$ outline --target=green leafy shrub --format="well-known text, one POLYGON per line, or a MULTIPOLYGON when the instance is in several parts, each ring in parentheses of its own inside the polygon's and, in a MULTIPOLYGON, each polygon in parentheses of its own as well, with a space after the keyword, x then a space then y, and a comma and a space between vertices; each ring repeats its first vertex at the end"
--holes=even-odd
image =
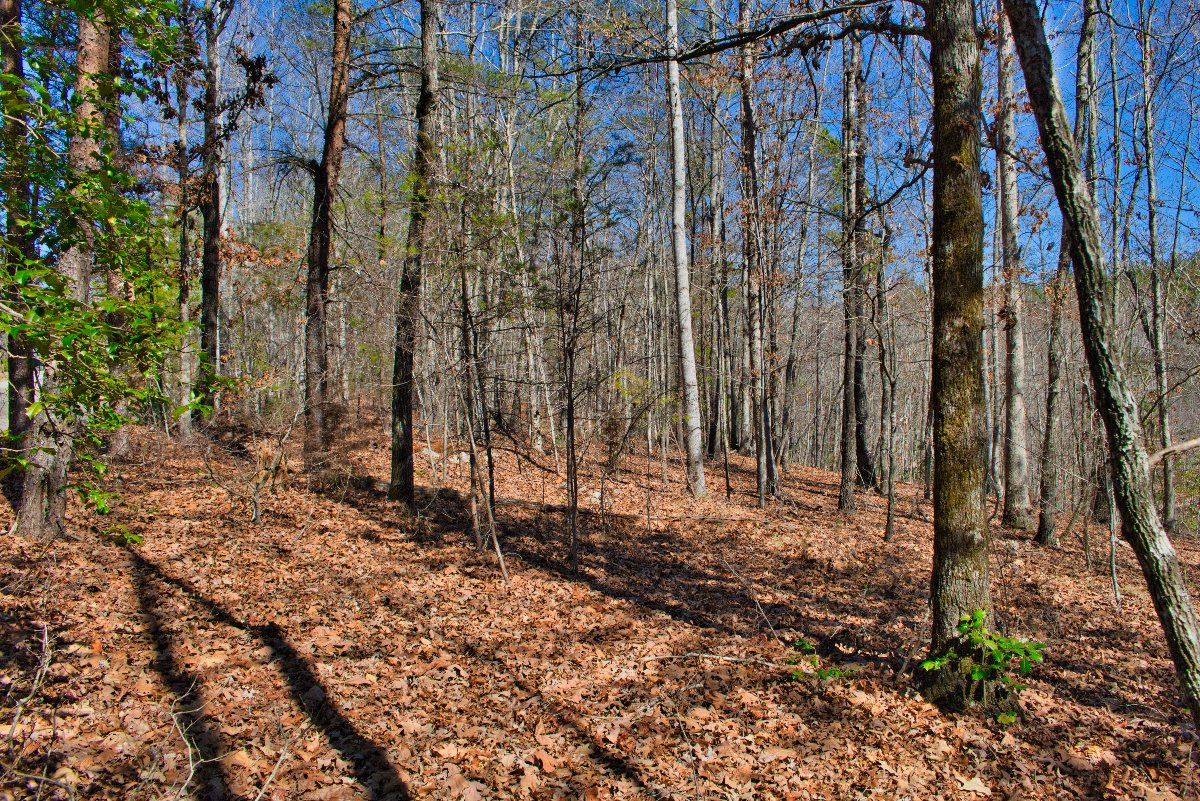
POLYGON ((923 661, 920 666, 927 671, 939 671, 949 666, 963 672, 973 685, 1000 685, 1011 694, 1017 694, 1027 687, 1016 677, 1030 674, 1033 664, 1043 661, 1044 644, 1010 638, 989 629, 985 625, 986 613, 981 609, 961 617, 958 627, 960 638, 956 647, 948 650, 942 655, 923 661))

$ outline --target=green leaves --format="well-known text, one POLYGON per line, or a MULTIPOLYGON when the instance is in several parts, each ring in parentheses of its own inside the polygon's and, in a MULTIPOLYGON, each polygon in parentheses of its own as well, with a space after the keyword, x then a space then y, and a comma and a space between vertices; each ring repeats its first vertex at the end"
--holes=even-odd
POLYGON ((1044 644, 1011 638, 990 630, 985 625, 985 611, 976 610, 961 617, 958 628, 960 634, 959 647, 963 652, 961 656, 953 649, 948 649, 945 654, 922 661, 921 666, 924 671, 935 671, 957 666, 975 682, 998 683, 1015 694, 1026 688, 1016 677, 1030 674, 1033 664, 1043 661, 1044 644))

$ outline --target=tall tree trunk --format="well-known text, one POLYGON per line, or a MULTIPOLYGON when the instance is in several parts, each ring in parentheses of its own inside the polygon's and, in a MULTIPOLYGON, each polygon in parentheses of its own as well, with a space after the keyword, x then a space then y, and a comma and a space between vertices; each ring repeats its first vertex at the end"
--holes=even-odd
POLYGON ((1005 4, 1012 26, 1041 140, 1062 214, 1068 225, 1083 339, 1098 407, 1106 429, 1115 504, 1121 516, 1124 534, 1137 556, 1163 628, 1182 688, 1194 719, 1200 723, 1200 624, 1186 586, 1179 560, 1156 510, 1149 465, 1135 402, 1113 352, 1117 332, 1105 304, 1105 275, 1099 219, 1083 174, 1053 70, 1053 62, 1037 4, 1032 0, 1006 0, 1005 4))
MULTIPOLYGON (((1165 340, 1166 312, 1166 278, 1162 271, 1158 226, 1158 192, 1156 146, 1156 119, 1153 107, 1157 91, 1152 71, 1154 55, 1151 25, 1153 8, 1144 1, 1139 3, 1139 38, 1142 88, 1142 141, 1147 181, 1147 196, 1146 203, 1150 293, 1148 312, 1144 298, 1137 298, 1141 313, 1143 326, 1151 351, 1155 383, 1158 438, 1160 447, 1165 450, 1171 447, 1171 436, 1165 340)), ((1175 528, 1174 459, 1169 453, 1161 459, 1163 484, 1162 499, 1162 521, 1168 532, 1175 528)), ((1131 278, 1136 274, 1130 269, 1131 278)))
POLYGON ((859 284, 857 280, 858 238, 855 228, 858 211, 857 151, 858 63, 861 58, 861 45, 854 36, 843 42, 842 199, 842 255, 844 338, 841 449, 841 476, 838 509, 852 513, 855 509, 855 485, 858 476, 857 429, 856 364, 859 318, 857 314, 859 284))
POLYGON ((322 155, 314 170, 314 199, 307 257, 305 320, 305 428, 303 451, 306 468, 315 470, 326 461, 329 438, 328 397, 327 314, 333 231, 333 205, 337 190, 345 145, 349 82, 351 0, 335 0, 333 8, 333 41, 329 99, 322 155))
POLYGON ((667 80, 670 112, 672 180, 672 241, 676 282, 677 317, 679 340, 681 381, 683 394, 689 488, 694 496, 701 497, 706 494, 703 458, 703 449, 699 394, 693 337, 688 247, 686 225, 687 158, 678 60, 673 57, 678 53, 679 41, 677 0, 666 0, 667 29, 667 80))
POLYGON ((856 470, 858 485, 869 488, 878 487, 878 476, 868 437, 868 409, 866 374, 866 344, 867 338, 865 308, 867 293, 865 266, 867 250, 867 220, 864 212, 867 196, 865 169, 867 94, 861 39, 857 36, 852 39, 855 91, 855 104, 853 120, 854 166, 853 176, 855 183, 853 216, 855 245, 853 275, 855 285, 853 311, 855 319, 854 381, 856 470))
MULTIPOLYGON (((755 441, 757 495, 760 508, 765 506, 765 496, 775 494, 775 487, 769 399, 766 390, 766 366, 764 362, 764 330, 762 262, 760 227, 761 222, 757 168, 757 135, 753 91, 753 45, 744 45, 739 56, 739 82, 741 98, 741 156, 743 179, 743 248, 746 283, 750 383, 751 387, 752 430, 755 441)), ((739 0, 739 26, 745 30, 749 25, 749 0, 739 0)))
POLYGON ((1004 500, 1002 520, 1006 526, 1027 531, 1032 525, 1028 461, 1028 424, 1025 397, 1025 358, 1021 250, 1019 242, 1019 204, 1016 169, 1012 158, 1015 146, 1013 71, 1015 56, 1007 18, 1001 9, 998 22, 998 66, 996 138, 996 158, 1000 196, 1001 238, 1004 285, 1004 307, 1002 317, 1005 330, 1005 405, 1006 435, 1003 442, 1004 468, 1004 500))
MULTIPOLYGON (((29 537, 46 538, 62 531, 66 507, 66 482, 74 451, 73 437, 78 431, 78 421, 57 419, 48 409, 43 409, 30 423, 29 467, 25 470, 17 530, 29 537)), ((75 174, 92 174, 101 168, 101 142, 99 138, 104 129, 104 111, 99 102, 109 62, 111 29, 102 11, 96 10, 92 16, 79 14, 74 95, 76 125, 68 143, 67 163, 75 174)), ((94 256, 95 238, 91 220, 81 216, 75 223, 77 239, 58 257, 58 271, 69 287, 70 298, 82 306, 88 302, 94 256)), ((46 364, 41 373, 40 395, 45 398, 55 392, 55 364, 46 364)))
MULTIPOLYGON (((983 305, 983 230, 980 169, 981 70, 975 3, 961 0, 934 0, 930 7, 931 68, 933 85, 933 337, 931 402, 934 418, 934 550, 931 589, 932 611, 932 653, 938 653, 957 642, 960 617, 976 610, 991 611, 988 571, 989 540, 984 502, 986 467, 984 452, 986 441, 982 362, 983 305)), ((949 668, 933 672, 927 691, 931 699, 952 705, 961 695, 964 676, 949 668)))
MULTIPOLYGON (((190 234, 192 203, 190 197, 190 159, 188 129, 188 111, 190 104, 187 70, 182 66, 177 66, 174 77, 176 101, 177 140, 176 167, 178 182, 178 199, 176 208, 179 224, 178 251, 178 319, 181 324, 190 325, 192 321, 190 304, 191 256, 192 245, 190 234)), ((179 353, 178 402, 184 409, 179 418, 179 432, 186 436, 192 432, 192 412, 188 406, 193 402, 192 346, 193 338, 186 328, 187 333, 181 341, 179 353)), ((180 26, 191 25, 186 14, 190 7, 185 4, 181 13, 180 26)), ((182 63, 189 57, 182 47, 177 56, 182 63)))
POLYGON ((422 58, 421 81, 416 110, 416 141, 411 169, 411 188, 408 233, 401 273, 397 308, 391 403, 391 465, 388 497, 412 507, 415 501, 414 464, 414 404, 416 393, 414 362, 419 314, 420 290, 426 250, 426 227, 431 208, 438 149, 433 136, 439 89, 437 35, 438 20, 436 0, 420 0, 420 19, 422 58))
MULTIPOLYGON (((1044 437, 1041 457, 1038 530, 1034 540, 1043 545, 1054 546, 1058 544, 1057 524, 1058 496, 1059 431, 1061 423, 1061 398, 1064 361, 1063 305, 1070 278, 1070 243, 1065 227, 1060 242, 1058 262, 1054 280, 1049 289, 1050 303, 1049 338, 1047 356, 1047 387, 1044 437)), ((1084 0, 1082 23, 1077 51, 1075 141, 1093 143, 1095 135, 1095 60, 1094 41, 1097 11, 1096 0, 1084 0)), ((1084 168, 1090 178, 1095 176, 1094 148, 1089 146, 1084 168)))
MULTIPOLYGON (((110 97, 106 98, 104 113, 106 142, 109 148, 110 160, 118 169, 125 169, 123 145, 121 134, 121 101, 120 84, 114 81, 110 97)), ((119 264, 110 267, 106 276, 106 289, 109 300, 132 301, 132 290, 119 264)), ((126 458, 130 447, 129 425, 122 423, 109 433, 106 445, 106 455, 111 461, 126 458)), ((106 72, 108 76, 120 76, 122 69, 122 43, 119 29, 110 34, 108 61, 106 72)), ((115 411, 123 419, 128 419, 130 410, 130 399, 122 398, 116 405, 115 411)), ((128 323, 121 314, 108 314, 108 322, 115 328, 120 329, 128 323)), ((116 368, 123 372, 128 370, 128 365, 121 365, 116 368)))
MULTIPOLYGON (((34 260, 37 256, 30 227, 32 223, 32 193, 30 184, 27 117, 24 107, 25 102, 22 6, 21 0, 0 0, 0 61, 8 82, 3 95, 3 127, 0 134, 5 166, 3 180, 7 269, 10 275, 23 268, 22 262, 34 260)), ((25 451, 25 439, 30 426, 28 409, 33 400, 33 363, 29 349, 20 336, 11 333, 8 342, 8 450, 5 462, 22 457, 25 451)), ((14 469, 3 481, 3 490, 14 510, 19 508, 23 474, 14 469)), ((19 307, 19 297, 11 297, 7 301, 19 307)))
POLYGON ((220 318, 220 285, 221 265, 220 240, 223 224, 222 184, 220 176, 224 155, 224 133, 221 129, 221 59, 219 40, 232 8, 232 3, 226 5, 210 0, 203 13, 205 40, 203 115, 204 136, 202 181, 200 191, 199 204, 202 220, 201 281, 201 344, 199 356, 198 395, 202 406, 214 409, 216 402, 215 385, 220 372, 219 354, 220 318))

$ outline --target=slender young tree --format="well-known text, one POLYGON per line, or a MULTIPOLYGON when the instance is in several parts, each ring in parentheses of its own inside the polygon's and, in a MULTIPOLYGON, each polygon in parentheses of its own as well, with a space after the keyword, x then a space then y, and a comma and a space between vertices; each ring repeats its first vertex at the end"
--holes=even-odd
POLYGON ((1053 61, 1036 0, 1005 0, 1041 141, 1062 215, 1067 224, 1083 340, 1097 405, 1105 427, 1108 444, 1113 501, 1121 516, 1123 534, 1136 554, 1161 623, 1183 692, 1195 721, 1200 722, 1200 622, 1186 586, 1180 562, 1156 509, 1150 469, 1136 404, 1115 354, 1116 330, 1106 300, 1102 237, 1099 220, 1079 159, 1054 72, 1053 61))
MULTIPOLYGON (((751 427, 755 441, 757 494, 760 508, 765 506, 765 498, 777 491, 771 435, 772 431, 764 349, 764 303, 760 196, 757 163, 757 125, 754 100, 753 45, 747 43, 739 51, 739 85, 741 100, 741 124, 740 153, 743 194, 742 232, 743 258, 746 286, 748 347, 751 399, 751 427)), ((739 0, 739 26, 744 30, 749 28, 749 1, 739 0)))
POLYGON ((388 497, 412 506, 415 501, 414 464, 414 406, 416 391, 414 366, 417 328, 420 320, 420 296, 422 273, 427 246, 426 230, 431 208, 438 149, 434 136, 439 86, 437 36, 437 0, 420 0, 420 21, 422 61, 420 86, 416 109, 416 141, 410 173, 410 205, 407 243, 403 259, 395 324, 395 341, 391 399, 391 468, 388 497))
POLYGON ((333 33, 329 99, 320 161, 312 165, 314 196, 308 248, 305 306, 305 412, 304 461, 308 469, 320 467, 327 457, 329 426, 327 402, 328 369, 327 356, 327 312, 333 238, 333 204, 338 186, 346 140, 346 128, 349 90, 351 0, 335 0, 332 13, 333 33))
POLYGON ((700 497, 706 495, 703 456, 703 444, 695 350, 693 338, 689 259, 686 222, 687 160, 679 67, 676 57, 679 46, 678 12, 676 0, 666 0, 667 41, 667 76, 671 137, 672 190, 672 243, 676 282, 677 323, 679 339, 681 384, 683 391, 685 437, 688 467, 688 484, 693 495, 700 497))
POLYGON ((1013 160, 1016 138, 1013 72, 1015 57, 1008 21, 1001 6, 998 16, 997 41, 997 110, 995 147, 1000 199, 1000 230, 1004 286, 1004 303, 1001 315, 1005 332, 1005 435, 1002 449, 1004 461, 1004 499, 1002 520, 1005 526, 1027 531, 1032 525, 1028 461, 1028 425, 1025 395, 1025 359, 1021 248, 1019 242, 1019 202, 1016 170, 1013 160))
MULTIPOLYGON (((1065 230, 1061 236, 1055 277, 1048 290, 1050 310, 1047 362, 1047 384, 1044 437, 1041 456, 1038 527, 1035 541, 1043 545, 1054 546, 1058 544, 1057 526, 1059 441, 1062 421, 1061 403, 1065 340, 1063 329, 1063 306, 1069 289, 1070 273, 1070 242, 1065 230)), ((1097 0, 1084 0, 1082 24, 1078 41, 1075 91, 1076 109, 1074 132, 1076 142, 1094 144, 1096 117, 1096 91, 1095 36, 1097 12, 1097 0)), ((1089 178, 1095 180, 1095 146, 1089 146, 1084 157, 1085 170, 1089 178)))
POLYGON ((858 87, 857 76, 861 59, 861 43, 855 35, 843 42, 843 110, 842 133, 842 255, 844 338, 841 449, 841 476, 838 509, 852 513, 855 509, 855 486, 858 476, 856 365, 859 318, 856 312, 859 307, 858 254, 859 238, 855 229, 859 203, 857 195, 860 184, 857 179, 858 161, 857 123, 858 87))

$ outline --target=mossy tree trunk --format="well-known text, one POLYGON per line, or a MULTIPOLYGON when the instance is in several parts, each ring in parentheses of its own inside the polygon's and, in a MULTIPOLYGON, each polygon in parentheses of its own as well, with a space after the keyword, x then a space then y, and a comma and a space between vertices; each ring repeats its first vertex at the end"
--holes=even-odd
MULTIPOLYGON (((959 619, 975 610, 990 611, 987 522, 984 503, 987 440, 982 357, 983 307, 983 230, 980 164, 981 71, 975 5, 967 0, 936 0, 929 6, 933 93, 933 204, 932 247, 933 291, 932 404, 934 449, 934 553, 931 589, 933 654, 943 652, 957 641, 959 619)), ((926 691, 932 701, 951 704, 962 695, 965 678, 951 665, 930 674, 926 691)))

